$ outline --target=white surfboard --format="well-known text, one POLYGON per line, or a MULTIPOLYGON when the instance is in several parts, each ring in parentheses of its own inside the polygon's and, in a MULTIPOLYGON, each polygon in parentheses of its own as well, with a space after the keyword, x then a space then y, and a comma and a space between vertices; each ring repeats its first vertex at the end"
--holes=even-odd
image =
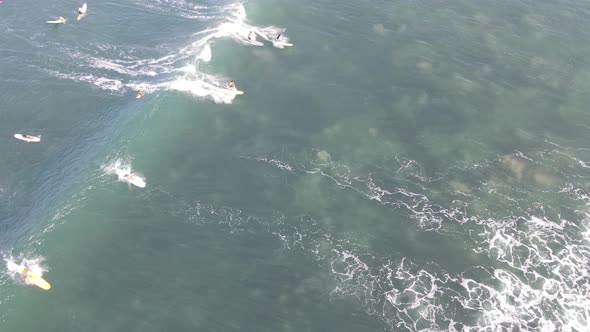
POLYGON ((87 15, 87 5, 88 4, 84 3, 81 8, 78 9, 79 16, 78 14, 77 20, 81 20, 83 17, 87 15))
POLYGON ((293 44, 285 42, 278 40, 280 41, 273 41, 273 46, 277 48, 281 48, 293 46, 293 44))
POLYGON ((66 22, 65 18, 64 20, 56 20, 46 21, 47 23, 52 24, 65 24, 66 22))
POLYGON ((140 177, 132 173, 128 173, 121 176, 121 179, 126 182, 130 184, 134 185, 140 188, 145 188, 146 184, 144 180, 140 177))
POLYGON ((14 137, 20 140, 22 140, 28 142, 38 142, 41 140, 40 137, 33 136, 29 135, 26 135, 26 136, 19 133, 15 134, 14 133, 14 137))

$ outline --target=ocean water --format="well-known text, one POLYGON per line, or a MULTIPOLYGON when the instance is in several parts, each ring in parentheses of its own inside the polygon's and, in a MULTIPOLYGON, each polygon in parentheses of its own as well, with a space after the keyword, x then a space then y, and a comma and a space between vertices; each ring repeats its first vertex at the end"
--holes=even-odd
POLYGON ((588 112, 590 81, 590 5, 583 1, 325 1, 135 0, 88 2, 88 15, 77 21, 78 2, 5 0, 0 5, 0 217, 0 251, 5 262, 0 273, 0 331, 566 331, 587 331, 590 323, 590 119, 588 112), (15 270, 23 265, 42 275, 53 287, 46 292, 25 283, 15 270), (132 186, 122 178, 129 171, 146 181, 145 189, 132 186), (15 132, 41 136, 41 143, 27 143, 13 138, 15 132), (279 32, 292 46, 274 47, 272 41, 279 32), (64 15, 67 24, 54 26, 44 22, 64 15), (241 96, 225 88, 234 79, 241 96), (247 41, 248 31, 256 32, 256 46, 247 41), (146 92, 143 99, 134 98, 138 89, 146 92))

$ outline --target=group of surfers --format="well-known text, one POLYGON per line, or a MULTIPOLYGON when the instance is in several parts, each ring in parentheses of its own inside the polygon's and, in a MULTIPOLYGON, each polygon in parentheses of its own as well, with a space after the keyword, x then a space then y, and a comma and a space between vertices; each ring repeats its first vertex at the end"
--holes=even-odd
MULTIPOLYGON (((84 3, 84 6, 78 9, 78 14, 80 15, 78 18, 78 20, 82 17, 87 15, 87 11, 85 7, 86 7, 84 3)), ((66 19, 64 18, 65 17, 59 16, 56 21, 58 23, 64 24, 66 23, 66 19)))

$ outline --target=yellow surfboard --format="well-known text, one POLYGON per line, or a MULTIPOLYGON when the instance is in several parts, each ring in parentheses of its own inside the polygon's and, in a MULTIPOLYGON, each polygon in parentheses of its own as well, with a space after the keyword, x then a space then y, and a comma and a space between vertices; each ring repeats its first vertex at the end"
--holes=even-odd
POLYGON ((44 290, 48 290, 52 287, 51 286, 47 281, 37 274, 28 269, 23 267, 20 272, 23 278, 27 281, 40 288, 44 290))

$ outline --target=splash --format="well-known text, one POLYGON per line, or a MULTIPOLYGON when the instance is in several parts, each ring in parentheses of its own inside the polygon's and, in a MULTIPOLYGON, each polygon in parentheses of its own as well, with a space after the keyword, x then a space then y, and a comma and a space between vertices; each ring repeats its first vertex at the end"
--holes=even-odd
POLYGON ((129 161, 121 159, 118 159, 103 167, 104 173, 111 175, 117 175, 118 181, 136 185, 136 186, 143 187, 145 186, 145 178, 138 173, 134 172, 129 161), (134 180, 129 180, 128 177, 131 174, 134 178, 134 180))
POLYGON ((47 267, 43 264, 45 260, 45 258, 41 256, 37 256, 29 258, 27 258, 20 256, 16 258, 10 255, 5 255, 3 258, 6 264, 6 273, 12 280, 24 282, 28 284, 21 276, 20 271, 24 268, 26 268, 41 276, 48 271, 47 267), (21 263, 17 263, 18 260, 21 263))
POLYGON ((210 45, 206 44, 208 45, 205 45, 202 52, 198 55, 197 60, 205 62, 210 62, 212 57, 212 51, 210 45))

